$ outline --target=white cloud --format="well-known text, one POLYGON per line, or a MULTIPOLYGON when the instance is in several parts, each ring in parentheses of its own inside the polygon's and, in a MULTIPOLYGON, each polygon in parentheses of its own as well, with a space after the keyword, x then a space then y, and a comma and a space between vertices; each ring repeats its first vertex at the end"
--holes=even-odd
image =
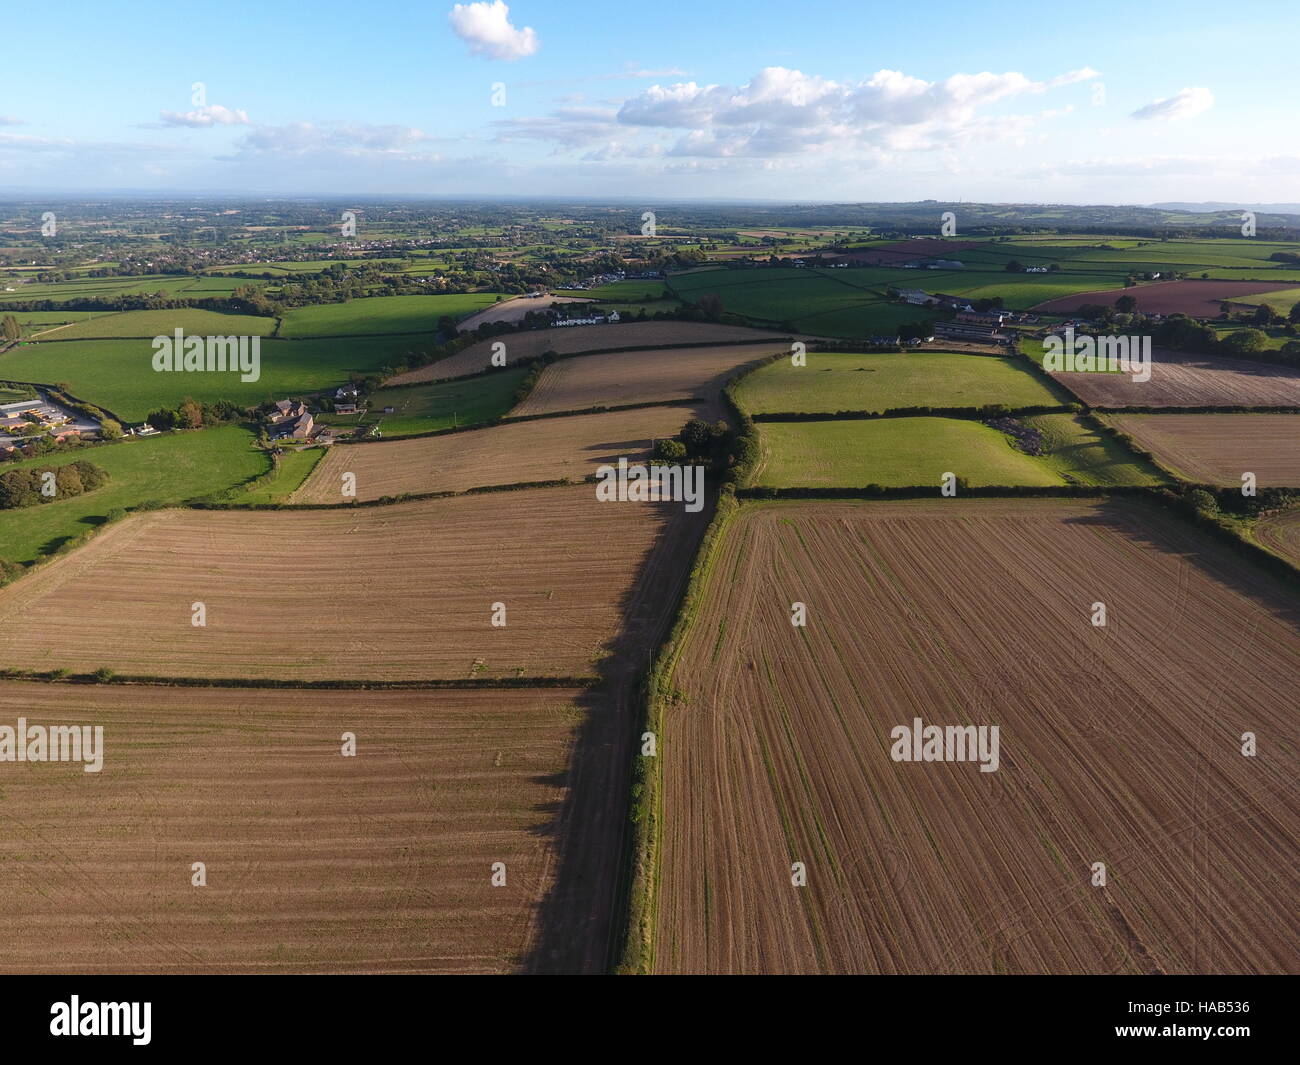
POLYGON ((258 126, 239 142, 237 156, 274 156, 299 158, 309 156, 381 157, 400 161, 433 161, 440 157, 417 147, 437 139, 416 128, 392 125, 338 124, 317 125, 312 123, 301 122, 280 126, 258 126))
POLYGON ((686 130, 670 153, 682 156, 780 156, 832 145, 840 148, 910 150, 943 148, 966 143, 975 138, 1024 137, 1027 126, 1056 114, 992 116, 980 112, 1001 101, 1091 79, 1099 75, 1089 68, 1072 71, 1046 82, 1036 82, 1017 72, 960 74, 933 83, 892 70, 882 70, 855 84, 842 83, 780 67, 768 67, 742 86, 702 85, 692 82, 652 86, 622 103, 617 120, 624 125, 686 130))
POLYGON ((1210 108, 1214 102, 1213 94, 1206 88, 1185 88, 1173 96, 1154 101, 1133 112, 1131 117, 1141 120, 1155 119, 1168 121, 1186 119, 1201 113, 1210 108))
POLYGON ((501 0, 492 2, 478 2, 467 4, 456 4, 448 16, 455 34, 468 44, 472 54, 503 60, 515 60, 535 53, 540 46, 535 30, 529 27, 517 29, 509 22, 509 6, 501 0))
POLYGON ((218 104, 201 106, 192 111, 182 113, 163 110, 160 114, 162 126, 181 126, 193 128, 206 128, 218 125, 252 125, 245 109, 230 109, 218 104))

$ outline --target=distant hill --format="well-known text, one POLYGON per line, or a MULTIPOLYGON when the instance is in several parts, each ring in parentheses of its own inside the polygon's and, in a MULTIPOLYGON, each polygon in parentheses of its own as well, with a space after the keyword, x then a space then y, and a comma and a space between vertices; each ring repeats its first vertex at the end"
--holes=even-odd
POLYGON ((1262 204, 1248 204, 1211 201, 1200 203, 1177 202, 1159 203, 1150 205, 1153 209, 1194 213, 1208 213, 1249 210, 1259 213, 1290 215, 1300 215, 1300 203, 1262 204))

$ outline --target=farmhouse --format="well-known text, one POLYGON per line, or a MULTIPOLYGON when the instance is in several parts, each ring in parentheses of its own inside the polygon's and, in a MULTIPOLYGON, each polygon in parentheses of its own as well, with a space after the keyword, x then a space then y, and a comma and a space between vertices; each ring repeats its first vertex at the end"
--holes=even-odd
POLYGON ((282 400, 275 403, 276 412, 269 417, 272 424, 279 424, 291 420, 297 420, 307 414, 307 408, 303 402, 295 400, 282 400))
POLYGON ((314 429, 314 419, 310 413, 304 413, 300 417, 280 423, 274 436, 275 439, 290 439, 305 440, 310 438, 314 429))

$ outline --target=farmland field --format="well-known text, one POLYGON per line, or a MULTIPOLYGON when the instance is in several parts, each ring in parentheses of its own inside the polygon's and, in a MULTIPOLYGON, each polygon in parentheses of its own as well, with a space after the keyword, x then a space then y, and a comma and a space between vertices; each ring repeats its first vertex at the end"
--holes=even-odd
POLYGON ((1288 510, 1261 518, 1257 521, 1253 531, 1255 539, 1278 554, 1289 560, 1295 566, 1300 567, 1300 507, 1293 507, 1288 510))
POLYGON ((1260 487, 1283 486, 1300 487, 1300 414, 1224 414, 1134 414, 1105 416, 1110 425, 1132 436, 1140 447, 1152 453, 1162 464, 1188 481, 1241 488, 1243 472, 1254 472, 1260 487))
POLYGON ((189 396, 206 403, 224 399, 246 406, 334 387, 347 381, 350 372, 373 373, 404 358, 409 351, 427 349, 433 340, 416 337, 379 337, 362 339, 262 340, 260 376, 256 382, 243 382, 236 372, 155 372, 152 362, 154 352, 151 343, 145 339, 89 340, 30 344, 0 355, 0 379, 48 383, 67 382, 76 397, 102 406, 129 421, 142 421, 154 408, 175 406, 189 396))
POLYGON ((806 366, 793 366, 788 358, 774 361, 745 376, 735 390, 739 405, 751 414, 778 412, 832 413, 842 410, 880 411, 917 406, 972 407, 1003 403, 1013 408, 1062 404, 1070 401, 1063 391, 1056 393, 1015 359, 928 351, 924 352, 861 354, 808 354, 806 366))
POLYGON ((602 464, 615 463, 621 455, 634 462, 646 458, 653 439, 677 434, 688 419, 706 411, 700 406, 646 408, 504 424, 464 433, 352 446, 334 446, 293 498, 294 502, 341 503, 342 474, 354 473, 356 497, 362 501, 408 493, 462 491, 473 487, 562 479, 581 480, 602 464))
POLYGON ((1198 317, 1217 317, 1220 312, 1220 301, 1239 300, 1256 294, 1276 291, 1277 283, 1268 281, 1202 280, 1182 280, 1148 284, 1133 287, 1084 292, 1043 302, 1031 308, 1037 313, 1070 314, 1085 304, 1112 306, 1119 297, 1127 295, 1133 297, 1139 310, 1148 314, 1169 314, 1180 313, 1198 317))
POLYGON ((544 899, 555 886, 560 806, 568 790, 565 776, 579 724, 597 708, 593 694, 569 689, 373 692, 100 687, 89 701, 84 687, 0 681, 2 718, 103 726, 105 757, 98 775, 67 765, 31 767, 4 775, 5 818, 0 819, 0 888, 10 915, 0 932, 0 971, 60 973, 507 972, 534 967, 544 899), (207 887, 190 886, 194 861, 206 863, 207 887), (342 733, 356 734, 357 757, 341 757, 342 733), (506 863, 507 885, 491 886, 492 862, 506 863))
POLYGON ((164 310, 142 310, 98 315, 46 334, 41 340, 59 341, 100 338, 150 338, 161 335, 170 336, 180 327, 186 335, 267 336, 275 329, 275 319, 270 317, 229 314, 190 308, 164 310))
POLYGON ((676 693, 660 716, 661 827, 651 968, 660 973, 1283 973, 1299 968, 1291 902, 1299 888, 1300 811, 1293 792, 1300 757, 1288 708, 1300 656, 1299 605, 1272 580, 1175 517, 1142 504, 939 500, 904 503, 743 504, 729 521, 704 573, 700 601, 662 690, 676 693), (892 729, 923 724, 999 727, 998 768, 987 773, 971 761, 895 761, 892 729), (1261 737, 1257 756, 1242 757, 1242 732, 1261 737), (791 602, 806 604, 807 627, 791 626, 791 602), (1107 627, 1089 623, 1095 600, 1108 606, 1107 627), (1095 862, 1105 863, 1107 884, 1092 887, 1095 862), (791 883, 795 862, 802 863, 806 887, 791 883))
POLYGON ((104 666, 129 675, 259 679, 400 680, 598 675, 603 660, 659 622, 666 604, 661 567, 674 566, 697 534, 702 515, 683 515, 680 504, 598 502, 591 485, 420 501, 377 508, 266 512, 166 510, 127 517, 78 550, 0 590, 0 613, 42 618, 41 626, 13 626, 0 633, 0 665, 87 673, 104 666), (194 602, 206 603, 206 627, 190 624, 194 602), (490 624, 497 601, 506 604, 506 626, 490 624))
POLYGON ((217 493, 260 475, 270 467, 267 455, 253 448, 256 439, 247 429, 230 426, 195 431, 173 432, 152 437, 132 439, 97 447, 74 449, 6 465, 2 469, 50 468, 84 458, 107 472, 111 480, 91 493, 15 510, 0 510, 0 556, 12 562, 30 562, 67 540, 100 525, 112 509, 134 507, 146 502, 169 504, 217 493))
POLYGON ((1104 372, 1060 372, 1051 374, 1054 379, 1089 405, 1105 407, 1142 406, 1176 407, 1187 406, 1300 406, 1300 370, 1277 365, 1206 355, 1194 355, 1156 349, 1152 353, 1151 378, 1145 382, 1136 382, 1129 374, 1104 372))
POLYGON ((686 343, 697 344, 751 340, 758 341, 773 338, 773 332, 704 323, 662 321, 556 328, 506 335, 472 345, 449 357, 394 377, 387 383, 397 385, 473 375, 492 369, 493 343, 503 343, 506 348, 507 365, 552 351, 561 354, 604 351, 626 348, 654 348, 686 343))
POLYGON ((933 485, 937 494, 944 473, 952 472, 975 487, 990 485, 1053 485, 1065 483, 1054 471, 1010 445, 1010 437, 975 420, 931 417, 908 417, 883 419, 800 422, 759 422, 758 427, 762 456, 751 479, 754 484, 782 487, 862 487, 873 484, 889 487, 933 485))
POLYGON ((464 294, 382 296, 356 299, 345 302, 305 306, 288 311, 284 316, 279 336, 285 338, 305 338, 392 333, 434 334, 441 316, 459 318, 491 305, 498 297, 489 293, 468 293, 464 294))
POLYGON ((741 370, 789 346, 775 342, 700 348, 651 350, 582 356, 564 359, 546 367, 531 394, 511 412, 514 416, 587 409, 598 406, 697 399, 715 399, 728 379, 741 370))

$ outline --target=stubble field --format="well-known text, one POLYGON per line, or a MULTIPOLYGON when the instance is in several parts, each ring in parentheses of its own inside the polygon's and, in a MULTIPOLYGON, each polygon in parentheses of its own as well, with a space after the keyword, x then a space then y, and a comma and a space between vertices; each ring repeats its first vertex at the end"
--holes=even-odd
POLYGON ((1109 424, 1133 437, 1140 446, 1153 454, 1165 466, 1192 482, 1241 487, 1243 472, 1254 472, 1259 486, 1300 486, 1300 415, 1286 414, 1143 414, 1106 416, 1109 424))
POLYGON ((422 501, 377 508, 265 512, 164 510, 126 518, 77 551, 0 590, 0 609, 10 616, 40 617, 41 625, 9 626, 0 636, 0 666, 89 673, 102 667, 132 676, 320 680, 405 680, 595 675, 616 647, 656 623, 667 606, 660 567, 675 565, 704 515, 683 515, 680 504, 598 502, 591 484, 422 501), (490 624, 496 602, 506 604, 505 627, 490 624), (205 605, 205 626, 191 625, 195 602, 205 605))
POLYGON ((632 463, 648 456, 653 439, 674 436, 688 420, 708 411, 703 405, 690 406, 656 407, 505 424, 464 433, 331 448, 307 481, 292 497, 293 502, 330 504, 346 502, 341 494, 344 473, 355 474, 356 498, 364 501, 407 493, 462 491, 476 487, 563 479, 579 480, 595 472, 598 465, 615 463, 623 455, 632 463))
POLYGON ((1153 352, 1150 380, 1143 382, 1134 381, 1129 374, 1102 372, 1056 372, 1051 376, 1088 405, 1103 407, 1144 406, 1182 407, 1207 406, 1300 406, 1300 371, 1282 366, 1206 355, 1190 355, 1155 348, 1153 352))
POLYGON ((654 967, 659 972, 1072 973, 1300 972, 1292 908, 1300 877, 1290 857, 1300 845, 1299 756, 1290 709, 1300 654, 1297 602, 1246 564, 1164 512, 1129 502, 927 501, 910 503, 743 505, 719 542, 669 684, 678 693, 661 718, 662 822, 654 967), (923 724, 1000 726, 1000 766, 986 774, 973 762, 901 762, 890 759, 892 728, 923 724), (791 603, 807 604, 807 627, 791 626, 791 603), (1098 600, 1109 609, 1105 628, 1089 621, 1098 600), (1242 733, 1257 736, 1258 754, 1242 756, 1242 733), (795 862, 805 865, 807 887, 791 884, 795 862), (1097 861, 1106 864, 1106 886, 1092 886, 1097 861))
POLYGON ((778 342, 699 348, 649 350, 582 356, 558 361, 545 369, 532 393, 510 413, 515 416, 584 410, 599 406, 716 398, 729 377, 783 349, 778 342))
POLYGON ((0 930, 0 971, 60 973, 507 972, 531 968, 543 928, 542 902, 555 885, 560 809, 568 790, 565 775, 579 723, 593 709, 591 693, 567 689, 493 691, 325 692, 55 685, 7 681, 0 685, 0 719, 13 727, 21 714, 32 723, 103 726, 104 756, 101 772, 86 774, 80 763, 7 764, 0 829, 0 888, 8 915, 0 930), (194 862, 206 864, 206 887, 191 886, 194 862), (506 863, 506 885, 491 885, 493 862, 506 863), (342 756, 343 732, 356 735, 356 757, 342 756))

